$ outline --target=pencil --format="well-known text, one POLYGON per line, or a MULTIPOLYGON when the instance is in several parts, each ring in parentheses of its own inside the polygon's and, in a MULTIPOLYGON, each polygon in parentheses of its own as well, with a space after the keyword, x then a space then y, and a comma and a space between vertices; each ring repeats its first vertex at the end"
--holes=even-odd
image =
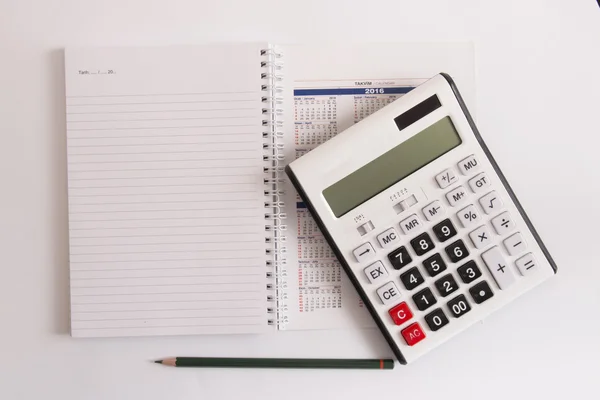
POLYGON ((156 363, 168 366, 179 367, 197 367, 220 368, 290 368, 313 369, 394 369, 394 361, 391 359, 296 359, 274 358, 206 358, 184 357, 177 357, 154 361, 156 363))

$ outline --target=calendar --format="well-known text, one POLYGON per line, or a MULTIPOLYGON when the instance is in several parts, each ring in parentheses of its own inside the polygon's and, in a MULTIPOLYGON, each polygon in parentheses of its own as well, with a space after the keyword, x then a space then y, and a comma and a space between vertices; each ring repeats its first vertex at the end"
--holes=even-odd
MULTIPOLYGON (((345 81, 296 82, 293 92, 294 106, 294 124, 293 149, 295 158, 301 157, 344 130, 407 93, 423 80, 392 79, 388 80, 357 79, 345 81)), ((301 321, 303 315, 311 314, 311 318, 328 318, 334 326, 342 326, 346 323, 344 315, 338 312, 344 308, 361 309, 362 326, 372 326, 372 322, 364 309, 364 304, 356 294, 336 258, 302 200, 296 196, 294 210, 288 210, 288 223, 294 226, 297 241, 294 254, 288 254, 288 269, 296 268, 298 303, 287 306, 298 313, 292 320, 301 321)))

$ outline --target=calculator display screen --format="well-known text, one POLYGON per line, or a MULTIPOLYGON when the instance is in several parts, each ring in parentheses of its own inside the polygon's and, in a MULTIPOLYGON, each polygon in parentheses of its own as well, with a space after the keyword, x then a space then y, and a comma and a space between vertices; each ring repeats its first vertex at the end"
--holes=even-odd
POLYGON ((323 195, 336 217, 340 217, 371 198, 390 187, 462 143, 461 139, 450 118, 447 116, 360 168, 324 190, 323 195))

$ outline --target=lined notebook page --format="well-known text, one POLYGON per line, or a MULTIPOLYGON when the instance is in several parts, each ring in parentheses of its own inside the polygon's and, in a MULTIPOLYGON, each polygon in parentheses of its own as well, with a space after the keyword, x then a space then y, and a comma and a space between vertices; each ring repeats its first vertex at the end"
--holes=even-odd
POLYGON ((226 45, 220 46, 146 48, 69 49, 65 51, 71 282, 71 335, 82 337, 241 333, 263 332, 267 325, 267 308, 262 134, 260 45, 226 45))

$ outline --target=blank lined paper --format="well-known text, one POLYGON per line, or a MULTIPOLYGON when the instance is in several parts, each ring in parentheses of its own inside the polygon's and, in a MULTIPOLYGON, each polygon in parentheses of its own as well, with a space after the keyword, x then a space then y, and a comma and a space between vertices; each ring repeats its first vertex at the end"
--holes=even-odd
POLYGON ((72 336, 132 336, 217 333, 247 333, 264 331, 267 324, 266 255, 263 183, 260 47, 255 45, 117 49, 66 50, 67 113, 72 336))

